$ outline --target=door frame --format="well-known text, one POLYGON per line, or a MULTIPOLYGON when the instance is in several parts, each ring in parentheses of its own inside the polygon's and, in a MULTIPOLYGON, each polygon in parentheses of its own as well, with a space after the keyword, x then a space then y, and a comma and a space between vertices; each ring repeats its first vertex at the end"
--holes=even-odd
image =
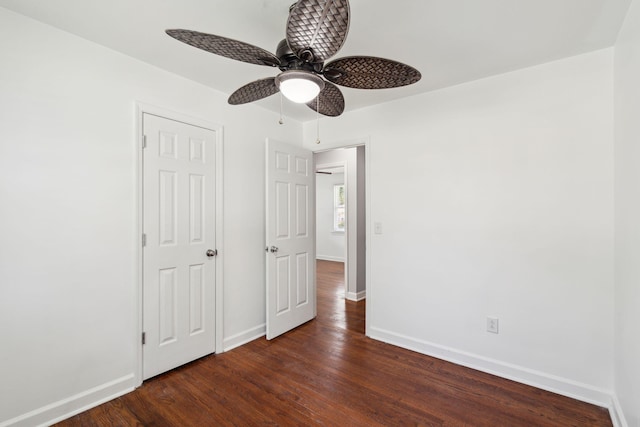
POLYGON ((373 230, 372 203, 371 167, 372 145, 370 141, 370 137, 366 137, 356 138, 347 140, 322 142, 323 147, 319 148, 316 144, 304 143, 303 146, 309 148, 314 154, 330 150, 363 146, 365 155, 365 276, 365 287, 366 291, 365 306, 365 336, 371 336, 371 328, 369 320, 372 312, 374 293, 372 288, 371 271, 372 242, 373 230))
POLYGON ((211 130, 216 132, 216 163, 215 210, 216 248, 219 252, 216 257, 215 294, 215 353, 223 353, 223 290, 224 238, 223 227, 224 223, 223 218, 223 177, 223 145, 224 141, 223 126, 207 120, 191 116, 168 109, 139 101, 135 101, 135 126, 136 182, 136 208, 137 216, 134 234, 136 262, 136 281, 137 285, 134 297, 137 328, 133 335, 136 350, 135 377, 135 386, 139 387, 143 381, 143 347, 141 338, 143 330, 143 255, 142 244, 143 222, 143 141, 143 114, 149 114, 211 130))

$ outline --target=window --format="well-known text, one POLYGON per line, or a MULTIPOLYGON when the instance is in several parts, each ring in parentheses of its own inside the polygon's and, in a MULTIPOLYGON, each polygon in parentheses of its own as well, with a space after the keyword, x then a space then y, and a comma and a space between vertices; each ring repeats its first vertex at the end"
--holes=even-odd
POLYGON ((345 188, 344 184, 339 184, 334 186, 334 224, 333 229, 337 232, 345 232, 345 188))

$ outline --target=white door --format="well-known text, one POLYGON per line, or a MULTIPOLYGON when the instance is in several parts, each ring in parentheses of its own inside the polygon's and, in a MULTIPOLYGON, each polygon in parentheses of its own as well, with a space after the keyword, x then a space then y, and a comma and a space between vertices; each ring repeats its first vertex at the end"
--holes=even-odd
POLYGON ((315 254, 315 172, 312 153, 307 150, 277 141, 267 140, 266 157, 266 241, 267 245, 266 278, 266 339, 272 339, 316 317, 315 254))
POLYGON ((215 156, 216 132, 211 130, 144 113, 143 118, 143 130, 147 144, 143 151, 143 230, 146 241, 143 250, 143 379, 149 378, 215 351, 215 254, 215 156))

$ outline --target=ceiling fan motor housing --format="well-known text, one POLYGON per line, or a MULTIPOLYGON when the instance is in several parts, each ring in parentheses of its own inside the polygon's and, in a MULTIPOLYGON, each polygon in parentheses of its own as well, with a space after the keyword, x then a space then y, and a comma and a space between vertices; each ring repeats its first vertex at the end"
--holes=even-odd
POLYGON ((276 55, 279 58, 280 62, 279 68, 283 71, 292 70, 301 70, 310 71, 318 73, 322 70, 323 63, 313 63, 313 53, 310 48, 305 50, 298 56, 294 55, 285 38, 277 44, 276 55))

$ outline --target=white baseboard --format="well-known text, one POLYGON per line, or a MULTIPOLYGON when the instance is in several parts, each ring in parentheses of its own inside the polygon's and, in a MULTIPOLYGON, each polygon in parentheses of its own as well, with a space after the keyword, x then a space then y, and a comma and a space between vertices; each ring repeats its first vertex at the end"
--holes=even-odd
MULTIPOLYGON (((583 401, 608 408, 614 427, 628 427, 619 402, 614 393, 570 380, 480 356, 384 330, 376 327, 370 327, 370 338, 374 339, 484 372, 583 401)), ((120 378, 5 421, 0 421, 0 427, 21 427, 50 425, 114 399, 135 389, 135 375, 131 374, 120 378)), ((263 324, 223 340, 225 352, 265 335, 267 325, 263 324)))
POLYGON ((9 420, 0 423, 0 427, 6 427, 10 426, 14 427, 41 426, 50 425, 92 408, 123 395, 135 389, 135 378, 134 373, 120 378, 85 391, 29 412, 9 420))
POLYGON ((611 403, 609 407, 609 411, 612 421, 614 427, 628 427, 628 423, 627 423, 623 412, 619 402, 615 394, 611 399, 611 403))
MULTIPOLYGON (((473 354, 437 344, 424 341, 371 326, 369 333, 371 338, 470 368, 562 395, 606 408, 612 411, 613 393, 605 390, 557 376, 473 354)), ((620 427, 627 427, 622 423, 620 427)))
POLYGON ((366 291, 361 291, 356 293, 352 292, 347 292, 345 296, 346 299, 352 301, 360 301, 365 299, 366 297, 366 291))
POLYGON ((344 257, 336 257, 325 255, 316 255, 316 259, 319 260, 331 261, 338 262, 343 262, 344 264, 345 260, 344 257))
POLYGON ((266 335, 266 324, 262 324, 250 329, 234 335, 223 340, 223 351, 228 351, 261 337, 266 335))

